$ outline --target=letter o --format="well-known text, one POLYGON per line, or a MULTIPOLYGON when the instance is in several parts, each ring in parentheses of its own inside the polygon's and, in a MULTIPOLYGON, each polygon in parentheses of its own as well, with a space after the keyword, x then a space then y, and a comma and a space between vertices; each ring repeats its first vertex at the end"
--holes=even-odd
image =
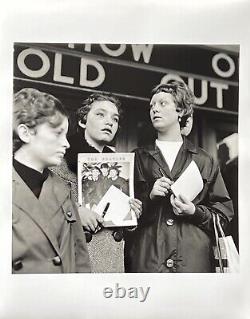
POLYGON ((109 49, 105 44, 100 44, 101 47, 104 52, 109 55, 112 56, 116 57, 119 56, 124 53, 126 49, 126 45, 125 44, 121 44, 118 49, 114 50, 109 49))
POLYGON ((166 74, 165 77, 164 75, 160 82, 162 84, 167 84, 170 80, 181 81, 179 82, 184 82, 182 78, 178 75, 177 74, 173 74, 169 73, 170 74, 166 74))
POLYGON ((18 56, 17 60, 17 64, 21 72, 27 76, 34 78, 38 78, 44 76, 48 71, 50 67, 50 62, 48 57, 43 51, 36 49, 29 48, 22 51, 18 56), (26 66, 25 61, 25 60, 28 55, 37 55, 42 61, 42 67, 38 70, 31 70, 26 66))
POLYGON ((220 76, 224 78, 227 78, 232 76, 235 71, 235 64, 232 58, 229 56, 223 53, 219 53, 214 56, 213 55, 212 62, 212 67, 215 73, 220 76), (221 59, 223 59, 227 61, 229 65, 229 69, 226 71, 221 70, 218 66, 218 61, 221 59))

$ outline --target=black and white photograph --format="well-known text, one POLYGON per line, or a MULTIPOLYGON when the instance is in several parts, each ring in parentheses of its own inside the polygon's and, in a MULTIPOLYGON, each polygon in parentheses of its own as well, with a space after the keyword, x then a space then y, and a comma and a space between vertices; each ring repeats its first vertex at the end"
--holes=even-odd
POLYGON ((43 7, 40 13, 31 6, 26 13, 19 3, 3 24, 5 31, 2 63, 3 74, 8 74, 2 82, 3 114, 1 121, 1 134, 4 138, 1 157, 1 220, 0 242, 4 258, 0 266, 5 290, 0 300, 0 318, 52 318, 56 312, 62 318, 152 318, 193 318, 202 319, 247 318, 249 291, 247 281, 247 266, 250 261, 247 206, 249 162, 247 128, 249 97, 248 89, 250 64, 249 59, 250 49, 246 35, 250 27, 245 0, 236 7, 233 0, 223 6, 225 13, 221 14, 222 2, 216 5, 207 2, 203 8, 195 3, 193 10, 183 3, 165 5, 157 0, 155 4, 124 4, 107 7, 95 0, 91 5, 87 4, 82 21, 80 11, 70 9, 64 16, 58 13, 66 12, 67 0, 47 13, 43 7), (49 21, 43 29, 39 22, 49 21), (66 296, 74 296, 73 304, 66 296), (132 13, 140 13, 136 19, 132 13))
MULTIPOLYGON (((99 225, 109 218, 107 213, 103 221, 100 215, 104 202, 101 207, 97 206, 112 184, 129 196, 128 180, 117 163, 108 162, 106 167, 97 158, 107 151, 106 158, 119 155, 112 152, 133 152, 135 156, 134 180, 130 179, 130 189, 134 188, 138 221, 138 227, 132 232, 121 234, 113 239, 123 243, 125 255, 121 257, 125 272, 148 273, 193 273, 234 272, 231 263, 240 263, 236 252, 237 262, 222 253, 229 245, 221 244, 216 236, 224 238, 223 243, 231 235, 234 253, 239 246, 237 205, 238 187, 238 102, 240 45, 176 45, 134 44, 14 43, 14 89, 17 108, 14 135, 21 146, 14 154, 14 169, 24 178, 22 170, 28 167, 40 169, 43 175, 47 167, 58 166, 53 172, 67 182, 71 182, 76 169, 78 155, 78 201, 80 205, 78 212, 83 228, 92 233, 91 239, 98 236, 98 232, 103 232, 99 225), (29 148, 29 141, 21 136, 47 120, 58 142, 61 137, 61 145, 53 145, 46 130, 42 133, 44 141, 39 145, 38 133, 34 135, 35 156, 29 148), (42 109, 40 94, 48 105, 54 98, 57 104, 61 103, 70 116, 66 119, 56 118, 65 111, 42 109), (24 164, 23 157, 45 162, 46 166, 39 167, 31 161, 22 169, 19 164, 24 164), (45 144, 54 152, 55 160, 46 160, 45 144), (18 113, 27 115, 27 121, 18 113), (176 193, 177 183, 181 189, 176 193), (217 250, 216 256, 221 258, 215 260, 214 254, 217 250), (108 172, 108 177, 103 176, 103 172, 108 172), (187 196, 193 190, 192 197, 187 196)), ((13 240, 13 267, 22 272, 23 257, 28 254, 27 250, 15 252, 17 243, 13 240)), ((103 265, 113 262, 111 257, 107 263, 104 253, 90 259, 103 259, 103 265)), ((42 202, 43 188, 44 176, 36 198, 42 202)), ((55 219, 55 232, 60 233, 57 229, 58 218, 52 213, 51 220, 55 219)), ((61 254, 57 251, 50 258, 61 258, 61 254)), ((32 228, 26 220, 28 230, 33 234, 32 228)), ((50 203, 49 197, 45 194, 46 204, 50 203)), ((25 198, 24 203, 29 203, 31 199, 25 198)), ((25 185, 32 189, 27 179, 25 185)), ((116 195, 110 191, 108 198, 116 195)))

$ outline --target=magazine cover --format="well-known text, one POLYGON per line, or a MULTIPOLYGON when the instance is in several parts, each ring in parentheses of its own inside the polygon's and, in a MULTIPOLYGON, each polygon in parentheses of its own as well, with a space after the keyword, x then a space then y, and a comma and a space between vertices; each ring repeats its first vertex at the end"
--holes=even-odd
POLYGON ((108 153, 104 154, 88 153, 80 153, 78 156, 78 200, 79 204, 95 211, 104 218, 104 227, 110 227, 133 226, 137 225, 137 220, 135 214, 130 208, 129 201, 130 197, 134 197, 133 179, 134 165, 134 153, 118 153, 112 154, 108 153))

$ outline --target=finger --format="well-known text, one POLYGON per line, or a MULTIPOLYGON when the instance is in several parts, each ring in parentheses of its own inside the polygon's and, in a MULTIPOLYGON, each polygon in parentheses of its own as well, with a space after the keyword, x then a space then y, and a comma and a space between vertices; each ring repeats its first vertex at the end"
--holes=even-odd
POLYGON ((104 218, 96 213, 96 224, 101 223, 101 225, 104 221, 104 218))
POLYGON ((175 207, 174 195, 171 195, 170 198, 170 202, 173 207, 175 207))
POLYGON ((87 225, 82 225, 84 229, 85 230, 89 232, 91 232, 91 228, 87 225))
POLYGON ((178 209, 184 210, 183 209, 185 208, 185 204, 184 204, 177 198, 174 199, 175 205, 178 209))
POLYGON ((141 207, 142 205, 142 203, 139 199, 131 198, 129 202, 132 204, 136 205, 137 207, 141 207))
POLYGON ((181 215, 182 212, 176 208, 174 206, 173 209, 174 214, 178 216, 181 215))
POLYGON ((166 195, 167 194, 163 191, 158 190, 154 192, 154 195, 157 196, 165 197, 166 195))
POLYGON ((94 224, 90 224, 89 227, 92 232, 96 232, 95 231, 97 225, 95 226, 94 224))
POLYGON ((100 230, 102 229, 100 228, 103 228, 98 225, 95 230, 94 233, 96 233, 100 230))
POLYGON ((161 178, 157 180, 164 182, 165 182, 171 185, 173 182, 174 181, 172 181, 168 178, 164 176, 165 177, 161 177, 161 178))
POLYGON ((179 197, 180 201, 186 204, 189 204, 190 202, 190 201, 187 197, 182 194, 179 194, 179 197))

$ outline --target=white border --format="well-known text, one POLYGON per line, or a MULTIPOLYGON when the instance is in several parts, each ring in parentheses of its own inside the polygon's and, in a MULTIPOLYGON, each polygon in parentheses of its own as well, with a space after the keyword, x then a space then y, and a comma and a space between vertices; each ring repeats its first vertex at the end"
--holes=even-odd
POLYGON ((242 319, 249 318, 250 310, 250 286, 248 281, 250 260, 250 233, 249 229, 250 219, 248 200, 250 192, 249 173, 250 154, 248 150, 250 93, 250 47, 249 43, 250 25, 250 4, 248 0, 166 1, 153 0, 137 1, 103 1, 99 0, 83 1, 50 0, 40 1, 15 1, 7 0, 1 10, 1 40, 0 59, 1 115, 0 136, 1 140, 0 163, 0 250, 1 254, 0 271, 1 290, 0 295, 0 318, 22 319, 71 318, 164 318, 177 319, 188 318, 209 319, 213 318, 242 319), (11 114, 13 63, 12 58, 14 41, 46 42, 141 43, 240 44, 240 108, 239 127, 240 173, 239 198, 241 271, 240 275, 188 274, 144 274, 56 275, 30 275, 14 276, 10 274, 11 242, 11 114), (125 298, 121 299, 116 298, 104 299, 102 292, 104 287, 114 287, 115 283, 125 287, 151 287, 146 301, 142 303, 138 300, 125 298))

